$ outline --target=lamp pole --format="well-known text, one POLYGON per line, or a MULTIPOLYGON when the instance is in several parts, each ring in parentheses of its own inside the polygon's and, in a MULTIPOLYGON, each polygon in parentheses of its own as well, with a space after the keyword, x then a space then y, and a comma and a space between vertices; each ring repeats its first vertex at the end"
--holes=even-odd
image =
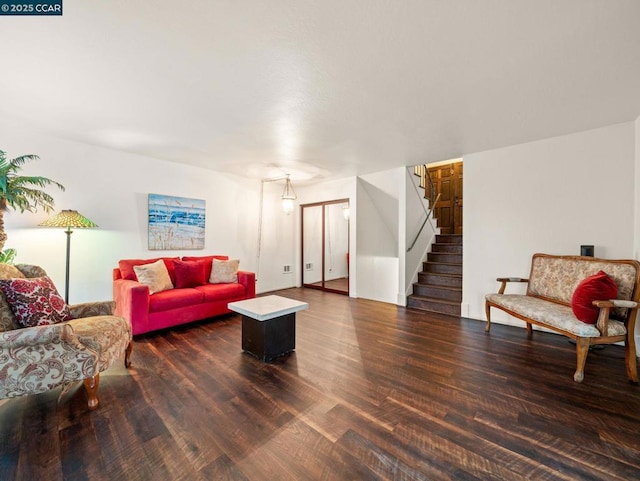
POLYGON ((68 304, 69 302, 69 283, 70 261, 70 239, 73 232, 70 227, 66 227, 68 228, 64 231, 67 236, 66 249, 66 260, 65 283, 65 303, 68 304))

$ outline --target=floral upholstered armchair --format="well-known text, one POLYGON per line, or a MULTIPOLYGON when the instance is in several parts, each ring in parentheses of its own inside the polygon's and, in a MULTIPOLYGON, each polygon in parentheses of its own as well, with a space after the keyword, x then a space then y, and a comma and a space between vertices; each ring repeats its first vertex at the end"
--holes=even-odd
POLYGON ((82 380, 86 389, 89 409, 95 409, 98 405, 99 373, 107 369, 125 353, 125 366, 129 367, 132 344, 131 325, 125 318, 112 315, 116 304, 112 301, 89 303, 67 306, 60 297, 43 269, 37 266, 0 264, 0 399, 44 392, 62 385, 65 391, 72 383, 82 380), (25 320, 35 313, 39 316, 39 320, 31 325, 25 320))

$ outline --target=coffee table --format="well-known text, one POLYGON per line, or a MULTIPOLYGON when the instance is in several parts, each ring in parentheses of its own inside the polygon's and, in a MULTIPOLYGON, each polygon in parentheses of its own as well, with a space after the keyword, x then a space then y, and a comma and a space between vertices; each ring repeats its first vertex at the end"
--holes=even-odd
POLYGON ((307 303, 275 295, 271 295, 229 303, 227 308, 242 315, 242 350, 266 362, 270 362, 276 358, 295 349, 295 313, 309 308, 307 303))

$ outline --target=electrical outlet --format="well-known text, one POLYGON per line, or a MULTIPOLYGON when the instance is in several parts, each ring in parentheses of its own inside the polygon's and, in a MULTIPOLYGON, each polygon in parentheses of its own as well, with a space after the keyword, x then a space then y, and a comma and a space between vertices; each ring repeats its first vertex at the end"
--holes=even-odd
POLYGON ((313 263, 306 263, 305 266, 305 270, 308 271, 313 270, 313 263))
POLYGON ((292 272, 291 269, 291 265, 283 265, 283 268, 282 273, 284 274, 288 274, 292 272))

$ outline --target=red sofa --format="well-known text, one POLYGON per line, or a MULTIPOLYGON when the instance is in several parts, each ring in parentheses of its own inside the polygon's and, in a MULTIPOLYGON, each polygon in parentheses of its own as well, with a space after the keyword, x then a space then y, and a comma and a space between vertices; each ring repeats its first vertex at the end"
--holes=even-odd
MULTIPOLYGON (((255 297, 255 273, 246 271, 237 271, 238 283, 211 284, 207 283, 191 287, 174 288, 149 295, 149 287, 138 282, 133 269, 134 265, 146 264, 162 259, 166 265, 174 285, 176 285, 173 261, 180 261, 179 257, 170 258, 140 259, 126 259, 119 261, 119 267, 113 269, 113 296, 116 304, 115 315, 122 316, 131 322, 133 336, 169 327, 224 314, 232 312, 227 308, 227 303, 255 297)), ((228 260, 228 256, 184 256, 181 261, 202 261, 208 268, 206 279, 209 279, 212 259, 228 260)))

